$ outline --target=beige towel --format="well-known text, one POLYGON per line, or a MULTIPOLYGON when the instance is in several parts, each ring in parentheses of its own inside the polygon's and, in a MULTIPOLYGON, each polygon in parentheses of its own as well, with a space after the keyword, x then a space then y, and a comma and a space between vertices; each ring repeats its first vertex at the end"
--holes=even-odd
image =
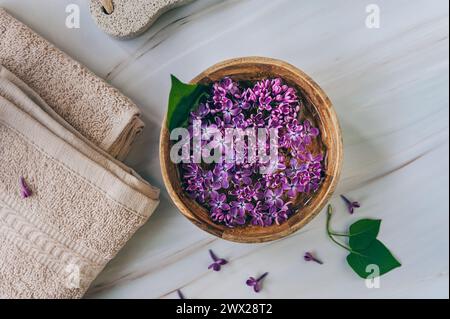
POLYGON ((141 132, 144 125, 139 118, 139 109, 126 97, 89 71, 83 66, 56 48, 29 28, 0 8, 0 64, 6 67, 19 77, 44 99, 52 109, 85 137, 113 156, 122 159, 128 154, 131 145, 137 134, 141 132))
POLYGON ((0 298, 79 298, 84 294, 90 284, 110 259, 114 257, 138 228, 142 226, 158 205, 159 191, 146 183, 135 173, 91 143, 69 126, 33 91, 6 69, 0 67, 0 298), (23 176, 33 193, 31 197, 21 199, 19 178, 23 176))

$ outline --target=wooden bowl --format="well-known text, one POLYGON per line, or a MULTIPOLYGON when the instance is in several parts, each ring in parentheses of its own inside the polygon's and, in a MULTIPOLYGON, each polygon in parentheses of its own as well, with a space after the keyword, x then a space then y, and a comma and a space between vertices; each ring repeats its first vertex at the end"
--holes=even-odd
POLYGON ((216 224, 209 218, 208 211, 193 200, 183 191, 178 167, 170 159, 170 148, 169 133, 165 119, 162 126, 160 145, 160 159, 163 179, 170 196, 183 215, 200 228, 209 233, 226 240, 243 243, 260 243, 279 239, 293 233, 303 227, 323 209, 336 187, 341 171, 343 155, 343 145, 339 123, 335 112, 329 99, 322 89, 308 76, 303 72, 290 64, 277 60, 258 57, 249 57, 229 60, 215 65, 205 71, 190 82, 208 84, 219 80, 227 76, 239 81, 244 80, 256 81, 265 78, 271 78, 280 77, 291 86, 296 88, 305 101, 304 113, 299 115, 310 119, 320 130, 321 134, 313 146, 313 150, 322 150, 325 154, 324 165, 325 177, 318 191, 309 195, 301 195, 295 202, 296 212, 283 224, 266 227, 252 226, 239 227, 231 229, 225 226, 216 224))

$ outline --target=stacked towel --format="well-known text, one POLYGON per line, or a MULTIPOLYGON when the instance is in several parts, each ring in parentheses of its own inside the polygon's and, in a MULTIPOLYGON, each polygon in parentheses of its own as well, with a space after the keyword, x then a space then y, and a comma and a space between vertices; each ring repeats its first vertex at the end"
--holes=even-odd
POLYGON ((89 71, 83 66, 56 48, 29 28, 0 8, 0 63, 19 77, 44 99, 50 107, 80 133, 101 148, 115 157, 122 159, 126 156, 134 139, 141 131, 144 125, 139 118, 139 109, 126 97, 89 71))
POLYGON ((158 204, 159 190, 148 184, 135 172, 113 157, 125 155, 134 136, 141 128, 137 108, 126 98, 8 15, 0 9, 0 294, 0 298, 81 298, 98 274, 152 214, 158 204), (10 71, 1 64, 6 64, 10 71))
POLYGON ((147 220, 158 204, 159 191, 142 180, 139 176, 86 139, 71 127, 34 92, 8 70, 0 67, 0 297, 9 298, 77 298, 82 296, 94 279, 110 259, 114 257, 133 234, 147 220), (29 198, 22 198, 20 180, 22 176, 33 194, 29 198))

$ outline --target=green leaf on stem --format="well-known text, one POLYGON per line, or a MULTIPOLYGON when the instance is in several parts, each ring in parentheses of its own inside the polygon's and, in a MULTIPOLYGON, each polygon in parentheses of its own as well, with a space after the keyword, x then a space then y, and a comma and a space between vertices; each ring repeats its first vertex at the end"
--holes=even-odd
POLYGON ((368 247, 363 250, 356 252, 351 252, 347 257, 347 261, 351 268, 362 278, 367 279, 369 276, 374 275, 373 270, 374 265, 378 270, 376 275, 381 276, 387 273, 392 270, 401 266, 400 262, 395 258, 389 250, 383 243, 378 240, 374 240, 368 247))
POLYGON ((171 74, 172 86, 169 98, 169 102, 167 114, 167 125, 170 131, 185 124, 190 112, 198 105, 201 99, 205 96, 206 86, 194 84, 186 84, 182 82, 173 75, 171 74))
POLYGON ((377 237, 380 229, 381 220, 362 219, 356 222, 350 226, 349 231, 349 245, 351 249, 356 250, 363 250, 369 247, 377 237))
POLYGON ((348 251, 347 261, 350 267, 361 277, 366 279, 370 276, 381 276, 394 269, 401 266, 400 262, 395 258, 389 250, 383 243, 376 239, 380 230, 381 220, 374 220, 366 219, 360 220, 351 225, 348 234, 337 233, 332 230, 330 225, 333 212, 331 205, 328 206, 326 228, 327 234, 332 241, 339 246, 348 251), (348 247, 334 238, 334 236, 345 237, 349 237, 349 245, 348 247))

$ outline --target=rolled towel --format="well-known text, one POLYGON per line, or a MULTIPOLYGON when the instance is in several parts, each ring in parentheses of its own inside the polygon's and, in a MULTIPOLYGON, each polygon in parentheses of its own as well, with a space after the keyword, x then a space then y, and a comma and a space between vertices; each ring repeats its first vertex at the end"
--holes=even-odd
POLYGON ((47 105, 44 100, 16 76, 4 68, 0 68, 0 286, 0 298, 81 298, 91 283, 108 262, 113 258, 129 239, 147 220, 158 204, 159 191, 144 181, 133 171, 114 159, 80 134, 47 105))
POLYGON ((98 146, 116 158, 123 159, 128 154, 131 144, 144 127, 144 123, 139 119, 140 111, 132 101, 121 93, 44 39, 29 28, 0 8, 0 63, 14 73, 44 99, 53 110, 84 136, 98 146))

